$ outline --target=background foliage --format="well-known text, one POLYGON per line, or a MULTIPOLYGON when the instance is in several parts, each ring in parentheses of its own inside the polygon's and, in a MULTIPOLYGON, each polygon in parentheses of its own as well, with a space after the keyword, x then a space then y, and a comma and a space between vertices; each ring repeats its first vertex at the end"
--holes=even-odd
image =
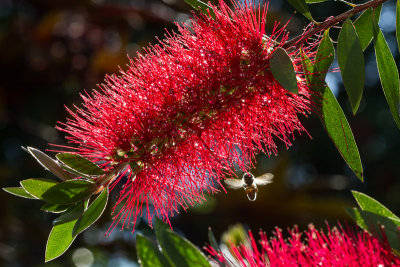
MULTIPOLYGON (((39 167, 34 159, 19 147, 33 144, 42 150, 48 148, 48 143, 64 143, 63 138, 54 128, 55 122, 63 119, 67 115, 63 106, 79 102, 79 92, 92 89, 103 80, 104 74, 118 72, 118 64, 123 69, 127 61, 126 55, 135 56, 135 52, 148 44, 157 42, 155 36, 163 37, 165 28, 174 30, 173 21, 185 21, 189 16, 189 6, 179 0, 115 1, 100 0, 88 1, 6 1, 0 3, 0 136, 0 187, 16 186, 22 178, 38 177, 46 178, 49 174, 39 167)), ((350 189, 364 192, 378 200, 395 213, 399 214, 400 197, 398 193, 400 172, 399 132, 389 110, 379 82, 373 49, 370 45, 366 59, 366 82, 363 97, 355 118, 340 78, 340 73, 329 73, 327 80, 347 116, 359 148, 365 174, 364 183, 360 182, 346 165, 322 128, 316 115, 302 121, 313 139, 305 135, 297 137, 295 144, 288 151, 281 146, 279 157, 258 156, 255 175, 273 171, 276 177, 273 184, 261 189, 256 202, 249 202, 241 190, 211 196, 205 204, 189 209, 173 219, 174 230, 183 235, 198 246, 202 246, 207 240, 207 229, 210 225, 218 238, 229 226, 239 222, 255 230, 262 228, 268 232, 275 226, 285 228, 297 223, 302 229, 312 222, 317 226, 323 226, 325 220, 349 219, 341 206, 355 206, 350 189)), ((45 245, 54 215, 37 212, 42 203, 24 200, 3 192, 0 195, 0 262, 8 266, 39 266, 43 264, 45 245)), ((131 266, 136 259, 134 236, 128 231, 114 231, 110 237, 103 237, 111 221, 109 206, 102 218, 75 241, 71 248, 60 258, 46 265, 61 266, 86 266, 85 261, 92 259, 94 266, 122 265, 131 266)), ((288 28, 295 36, 302 31, 307 22, 300 14, 293 14, 293 8, 285 1, 274 0, 270 3, 269 16, 269 27, 277 20, 284 24, 290 18, 288 28)), ((395 1, 391 0, 383 6, 380 25, 397 63, 399 58, 395 37, 395 1)), ((312 16, 319 21, 347 10, 345 4, 329 1, 311 7, 312 16)), ((137 227, 138 232, 148 233, 149 229, 144 222, 137 227)), ((332 28, 331 37, 336 40, 339 31, 332 28)))

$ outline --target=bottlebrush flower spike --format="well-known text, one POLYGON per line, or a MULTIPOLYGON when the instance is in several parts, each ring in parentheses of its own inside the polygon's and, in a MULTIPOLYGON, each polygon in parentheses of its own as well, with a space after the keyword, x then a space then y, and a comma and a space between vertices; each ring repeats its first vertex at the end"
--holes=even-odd
POLYGON ((228 251, 217 251, 211 246, 205 248, 211 256, 215 257, 218 262, 223 263, 228 267, 232 266, 255 267, 272 266, 277 267, 282 266, 345 266, 349 267, 364 266, 400 266, 400 258, 392 252, 391 248, 387 242, 383 243, 376 238, 365 231, 360 232, 350 229, 344 230, 342 226, 336 227, 332 229, 328 226, 327 232, 315 229, 311 224, 306 232, 300 233, 297 227, 288 231, 290 237, 284 238, 281 230, 276 228, 273 237, 269 240, 264 232, 259 233, 261 238, 258 247, 253 235, 249 231, 249 246, 240 245, 236 246, 231 244, 228 251))
MULTIPOLYGON (((115 226, 122 219, 125 225, 131 220, 136 223, 137 216, 143 214, 143 206, 154 206, 153 211, 147 213, 149 222, 155 214, 169 224, 169 219, 180 207, 184 209, 204 199, 203 191, 210 193, 219 191, 217 187, 226 174, 233 175, 233 164, 237 164, 243 171, 251 168, 254 156, 261 151, 268 154, 277 153, 274 139, 283 141, 288 148, 295 133, 305 131, 297 115, 309 113, 311 93, 305 82, 302 67, 302 58, 299 51, 289 52, 297 74, 299 94, 292 94, 277 83, 269 70, 269 62, 271 55, 276 48, 283 45, 288 38, 284 28, 279 28, 277 22, 271 37, 266 37, 265 29, 267 10, 259 7, 255 9, 245 4, 237 4, 234 11, 221 1, 218 6, 212 6, 215 15, 199 15, 194 17, 188 25, 178 25, 179 33, 171 33, 159 44, 147 48, 145 54, 138 54, 137 59, 131 59, 127 70, 117 75, 108 75, 98 90, 82 96, 83 102, 82 107, 72 111, 68 109, 72 117, 57 127, 67 133, 67 138, 75 152, 96 162, 103 162, 106 169, 125 162, 130 164, 129 174, 116 205, 123 204, 123 208, 116 212, 115 226)), ((302 50, 313 60, 312 46, 305 45, 302 50)), ((120 175, 111 181, 111 190, 122 179, 120 175)))

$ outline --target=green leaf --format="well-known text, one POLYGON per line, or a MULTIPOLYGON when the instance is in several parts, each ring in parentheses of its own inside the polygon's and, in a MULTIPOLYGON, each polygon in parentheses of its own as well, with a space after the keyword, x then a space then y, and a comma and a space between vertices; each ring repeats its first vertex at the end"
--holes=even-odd
POLYGON ((378 201, 363 193, 355 191, 351 191, 358 204, 362 210, 377 214, 386 217, 394 218, 395 219, 400 220, 400 218, 398 217, 378 201))
POLYGON ((372 16, 374 23, 374 42, 375 52, 378 70, 382 87, 389 106, 390 110, 395 121, 398 127, 400 128, 400 118, 399 114, 400 96, 400 87, 399 74, 397 69, 396 64, 381 30, 379 28, 375 19, 375 16, 372 16))
POLYGON ((361 100, 364 87, 365 75, 365 67, 363 51, 355 29, 350 19, 347 18, 342 27, 339 34, 337 47, 338 55, 338 63, 340 68, 344 86, 348 95, 351 106, 352 106, 353 114, 355 114, 359 106, 361 100))
POLYGON ((52 229, 49 236, 46 247, 45 258, 46 262, 50 261, 58 257, 64 253, 69 247, 72 243, 76 237, 72 235, 73 228, 77 220, 72 221, 61 224, 55 225, 52 229))
POLYGON ((37 198, 27 192, 24 188, 20 187, 8 187, 6 188, 1 188, 5 191, 11 194, 21 197, 31 199, 37 199, 37 198))
POLYGON ((274 77, 280 85, 289 91, 293 93, 298 93, 297 79, 293 64, 290 57, 283 48, 278 47, 271 56, 269 64, 272 73, 274 77))
POLYGON ((57 204, 45 203, 41 208, 41 210, 48 212, 56 213, 60 213, 65 211, 72 205, 63 205, 57 204))
POLYGON ((215 15, 213 9, 207 4, 199 0, 186 0, 184 1, 195 9, 205 14, 207 16, 209 11, 211 15, 214 19, 215 15))
POLYGON ((171 266, 168 261, 168 260, 158 249, 153 243, 152 241, 145 237, 139 234, 136 237, 136 245, 137 253, 139 260, 140 266, 145 267, 150 267, 157 266, 163 267, 163 266, 167 267, 171 266))
MULTIPOLYGON (((312 68, 311 64, 304 64, 304 68, 308 71, 307 80, 312 88, 321 94, 321 95, 314 98, 317 104, 320 119, 323 125, 334 144, 348 165, 360 180, 363 180, 363 171, 360 157, 357 146, 355 142, 353 134, 343 111, 329 87, 326 86, 324 80, 326 73, 334 58, 334 48, 331 40, 330 40, 328 31, 326 31, 322 40, 318 48, 314 68, 312 68)), ((305 57, 305 63, 310 61, 305 57)))
POLYGON ((321 3, 327 1, 329 0, 306 0, 307 5, 308 4, 312 4, 321 3))
POLYGON ((309 65, 308 68, 312 74, 309 78, 311 79, 310 84, 317 86, 325 86, 325 78, 328 71, 333 61, 335 54, 333 45, 331 40, 329 36, 329 30, 326 30, 320 43, 318 49, 317 54, 315 59, 315 63, 314 67, 309 65))
POLYGON ((211 229, 211 227, 209 227, 208 230, 208 236, 210 244, 216 251, 220 251, 219 250, 218 242, 217 242, 215 237, 211 229))
POLYGON ((172 263, 183 267, 198 266, 206 266, 210 267, 210 265, 203 253, 190 242, 186 239, 180 236, 173 232, 169 229, 166 229, 162 222, 156 219, 155 230, 156 235, 159 243, 163 251, 167 256, 172 263))
POLYGON ((42 196, 43 200, 50 203, 55 204, 69 204, 77 202, 89 197, 95 190, 96 186, 95 184, 85 180, 70 180, 56 185, 47 190, 42 196))
POLYGON ((77 235, 82 232, 98 220, 104 211, 106 207, 109 193, 108 194, 108 189, 104 189, 101 193, 91 204, 88 208, 78 220, 73 230, 73 235, 77 235))
POLYGON ((380 240, 384 242, 387 240, 392 248, 400 252, 400 233, 399 228, 400 224, 400 220, 389 218, 373 213, 366 211, 360 210, 356 208, 351 209, 345 209, 349 214, 356 222, 360 227, 372 234, 380 238, 380 240), (384 231, 385 236, 381 235, 384 231))
POLYGON ((56 155, 56 158, 64 164, 73 170, 77 171, 79 173, 86 175, 97 175, 95 176, 101 175, 105 173, 101 168, 92 162, 85 158, 79 155, 70 153, 60 153, 56 155))
POLYGON ((306 17, 312 21, 314 21, 310 12, 307 5, 305 0, 288 0, 291 5, 300 12, 306 17))
POLYGON ((40 163, 43 167, 51 172, 62 180, 64 181, 72 178, 71 177, 65 170, 64 170, 59 166, 57 162, 47 155, 41 151, 35 148, 31 147, 27 147, 27 151, 40 163))
POLYGON ((400 52, 400 0, 397 0, 396 7, 396 37, 399 50, 400 52))
POLYGON ((55 219, 53 221, 53 225, 56 225, 64 223, 78 219, 83 213, 85 208, 85 204, 83 200, 82 202, 78 203, 77 204, 70 207, 61 215, 55 219))
POLYGON ((43 200, 43 194, 50 188, 58 184, 56 181, 48 179, 36 178, 38 179, 29 179, 21 181, 20 182, 21 186, 25 189, 25 191, 37 198, 43 200))
MULTIPOLYGON (((372 8, 370 8, 363 12, 357 19, 354 23, 355 28, 363 50, 365 50, 373 39, 373 26, 371 18, 372 14, 372 8)), ((376 9, 375 14, 377 14, 380 18, 380 16, 382 5, 379 5, 376 9)))

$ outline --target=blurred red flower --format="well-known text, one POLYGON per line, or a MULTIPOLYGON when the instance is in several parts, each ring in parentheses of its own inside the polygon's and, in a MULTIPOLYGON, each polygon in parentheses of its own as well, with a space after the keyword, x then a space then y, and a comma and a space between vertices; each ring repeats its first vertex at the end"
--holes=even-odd
MULTIPOLYGON (((234 11, 221 1, 218 6, 212 6, 213 14, 196 16, 187 24, 178 26, 179 33, 170 33, 158 44, 147 48, 144 54, 138 54, 137 59, 131 59, 127 70, 117 75, 107 76, 100 88, 82 96, 83 105, 75 111, 68 109, 72 117, 57 127, 68 134, 67 138, 75 152, 96 162, 102 162, 105 169, 123 163, 130 163, 128 179, 119 196, 116 207, 121 203, 122 209, 116 211, 114 226, 122 219, 126 225, 131 219, 135 225, 138 216, 143 214, 143 205, 155 207, 146 213, 150 221, 155 214, 169 224, 169 219, 180 207, 184 209, 204 199, 203 191, 210 193, 218 191, 218 185, 225 175, 233 175, 234 164, 243 170, 251 169, 254 156, 261 151, 268 154, 277 153, 275 140, 281 140, 288 148, 296 132, 306 131, 298 119, 299 114, 307 114, 310 110, 311 92, 305 82, 300 51, 290 51, 290 55, 297 73, 299 94, 291 93, 278 84, 269 70, 269 61, 274 50, 285 43, 288 37, 286 31, 276 23, 272 35, 267 38, 265 31, 267 10, 238 3, 234 11)), ((312 47, 305 45, 302 50, 313 60, 312 47)), ((123 178, 120 174, 111 184, 111 189, 123 178)))
POLYGON ((333 228, 328 227, 327 231, 319 230, 315 229, 311 224, 306 232, 300 233, 297 227, 288 230, 289 234, 288 238, 284 237, 281 230, 277 227, 272 238, 268 239, 264 232, 260 232, 260 236, 259 247, 250 231, 249 233, 249 245, 238 245, 230 244, 229 248, 218 251, 210 246, 205 249, 220 263, 222 263, 227 267, 234 266, 255 267, 272 266, 276 267, 283 266, 343 266, 351 267, 356 266, 400 266, 400 258, 392 252, 392 250, 387 241, 383 243, 376 238, 365 231, 357 232, 353 229, 345 229, 341 226, 333 228))

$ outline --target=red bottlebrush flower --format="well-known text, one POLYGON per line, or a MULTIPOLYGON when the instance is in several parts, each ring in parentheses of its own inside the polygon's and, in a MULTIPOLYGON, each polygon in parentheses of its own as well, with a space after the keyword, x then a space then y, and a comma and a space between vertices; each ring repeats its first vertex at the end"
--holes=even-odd
POLYGON ((350 229, 344 230, 342 226, 336 227, 332 229, 328 226, 327 232, 315 229, 311 224, 306 232, 300 233, 297 227, 288 230, 289 234, 289 238, 284 238, 281 230, 276 228, 273 237, 269 240, 264 232, 260 232, 259 248, 253 236, 249 231, 249 246, 241 245, 230 245, 229 250, 223 251, 218 251, 210 246, 206 248, 210 255, 216 258, 217 262, 224 263, 226 267, 233 266, 255 267, 272 266, 276 267, 283 266, 345 266, 349 267, 362 266, 400 266, 400 258, 392 252, 391 248, 387 242, 383 243, 376 238, 365 231, 359 232, 350 229))
MULTIPOLYGON (((123 202, 123 207, 116 215, 116 223, 122 219, 127 224, 132 218, 134 225, 138 215, 142 215, 143 203, 154 206, 154 211, 147 213, 149 219, 156 215, 169 223, 168 217, 176 212, 204 199, 203 191, 210 193, 218 191, 217 186, 226 174, 233 175, 234 163, 243 170, 251 169, 253 156, 261 151, 268 154, 277 153, 274 139, 283 141, 289 147, 295 132, 305 131, 298 118, 299 114, 307 114, 310 110, 311 91, 306 85, 301 64, 302 58, 299 51, 289 52, 297 73, 299 94, 292 94, 277 83, 269 69, 269 62, 272 52, 287 41, 287 34, 283 28, 279 29, 277 23, 271 37, 265 36, 266 9, 254 9, 247 5, 239 5, 234 12, 220 0, 220 5, 211 7, 215 15, 200 15, 192 19, 190 25, 178 25, 179 34, 169 34, 160 44, 149 47, 145 54, 131 60, 127 70, 117 75, 108 76, 98 90, 82 96, 83 105, 74 112, 68 109, 72 117, 57 128, 67 133, 67 137, 75 152, 94 161, 103 163, 108 168, 119 164, 130 163, 128 179, 121 192, 116 206, 123 202)), ((304 46, 303 51, 312 59, 311 46, 304 46)), ((111 189, 120 181, 122 174, 111 182, 111 189)))

